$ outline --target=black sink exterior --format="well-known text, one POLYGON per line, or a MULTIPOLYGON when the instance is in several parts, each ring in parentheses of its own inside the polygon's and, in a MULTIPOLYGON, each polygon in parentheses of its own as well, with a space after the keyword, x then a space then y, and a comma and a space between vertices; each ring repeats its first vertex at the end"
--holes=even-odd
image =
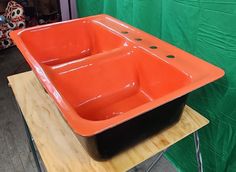
POLYGON ((187 94, 183 96, 178 98, 161 106, 154 109, 136 117, 119 125, 109 129, 90 137, 83 137, 77 134, 77 137, 83 146, 85 148, 92 158, 99 161, 108 159, 115 155, 121 151, 128 148, 153 135, 179 121, 181 115, 187 98, 187 94))

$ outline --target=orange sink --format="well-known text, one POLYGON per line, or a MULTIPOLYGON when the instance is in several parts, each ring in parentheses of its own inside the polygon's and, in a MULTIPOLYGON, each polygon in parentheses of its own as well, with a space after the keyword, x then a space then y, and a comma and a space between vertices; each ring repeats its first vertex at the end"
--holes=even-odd
POLYGON ((209 83, 216 80, 224 75, 224 71, 219 68, 204 61, 159 39, 109 16, 105 15, 98 15, 69 21, 34 27, 11 32, 11 37, 30 65, 36 75, 49 94, 54 100, 61 111, 64 118, 69 125, 77 135, 82 144, 95 159, 103 159, 111 156, 123 149, 127 145, 131 145, 137 141, 150 135, 150 133, 156 132, 178 121, 184 106, 187 94, 192 91, 209 83))

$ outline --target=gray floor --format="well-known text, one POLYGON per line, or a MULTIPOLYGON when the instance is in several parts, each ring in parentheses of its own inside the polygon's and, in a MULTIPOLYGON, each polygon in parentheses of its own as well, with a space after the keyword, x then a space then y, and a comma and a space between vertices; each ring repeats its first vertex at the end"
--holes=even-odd
POLYGON ((24 130, 24 126, 20 115, 19 115, 11 89, 8 87, 8 83, 6 78, 7 76, 16 73, 14 72, 19 72, 27 70, 28 68, 24 61, 23 57, 20 54, 16 48, 11 48, 6 50, 0 51, 0 172, 23 171, 36 171, 35 165, 32 154, 30 152, 24 130))
MULTIPOLYGON (((18 49, 14 47, 6 50, 0 51, 0 172, 32 172, 37 171, 35 163, 31 152, 28 145, 27 139, 24 128, 23 122, 15 103, 14 97, 11 90, 8 86, 8 83, 6 77, 13 74, 22 72, 30 69, 24 60, 18 49)), ((163 157, 154 167, 151 171, 162 172, 174 172, 176 171, 170 163, 163 157)), ((137 166, 128 172, 143 172, 152 162, 155 157, 153 157, 137 166)))

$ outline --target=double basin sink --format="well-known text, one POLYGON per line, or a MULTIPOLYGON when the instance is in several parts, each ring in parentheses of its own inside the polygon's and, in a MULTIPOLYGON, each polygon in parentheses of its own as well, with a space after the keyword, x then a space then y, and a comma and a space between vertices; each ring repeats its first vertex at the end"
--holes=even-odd
POLYGON ((180 117, 185 104, 186 98, 188 93, 213 81, 223 76, 224 74, 223 70, 200 59, 163 41, 107 15, 99 15, 79 19, 57 23, 39 26, 11 32, 11 37, 24 56, 38 78, 48 93, 54 100, 61 112, 65 120, 76 134, 79 140, 84 147, 93 158, 99 160, 107 159, 128 147, 177 122, 180 117))

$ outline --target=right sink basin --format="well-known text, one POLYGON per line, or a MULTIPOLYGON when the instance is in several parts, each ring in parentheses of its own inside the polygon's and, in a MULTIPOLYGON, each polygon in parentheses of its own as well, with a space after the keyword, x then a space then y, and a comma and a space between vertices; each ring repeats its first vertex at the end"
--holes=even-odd
POLYGON ((109 119, 116 116, 121 115, 137 107, 162 97, 185 86, 191 82, 191 78, 170 65, 140 49, 130 48, 122 48, 106 54, 90 56, 88 59, 78 59, 66 64, 61 64, 52 66, 44 65, 43 66, 49 77, 53 85, 57 85, 57 89, 72 106, 81 117, 88 120, 97 121, 109 119))

